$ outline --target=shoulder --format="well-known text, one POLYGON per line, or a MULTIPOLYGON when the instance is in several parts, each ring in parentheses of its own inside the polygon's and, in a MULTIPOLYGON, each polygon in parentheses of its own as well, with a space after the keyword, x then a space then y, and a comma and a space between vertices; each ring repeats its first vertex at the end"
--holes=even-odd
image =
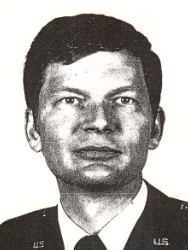
POLYGON ((146 183, 148 188, 148 197, 146 205, 143 213, 142 226, 147 224, 149 224, 148 229, 148 235, 151 235, 152 238, 151 241, 154 239, 168 239, 169 244, 175 247, 171 249, 188 249, 188 206, 188 202, 169 197, 160 191, 150 185, 150 184, 146 183), (187 248, 182 248, 186 246, 187 248))
POLYGON ((45 233, 44 230, 44 227, 46 231, 46 227, 45 224, 49 226, 50 223, 55 223, 52 221, 57 221, 57 207, 51 207, 32 212, 6 221, 0 225, 0 249, 17 249, 17 245, 25 247, 25 249, 30 248, 32 246, 27 244, 33 244, 37 238, 38 239, 43 238, 45 233))
POLYGON ((167 212, 167 215, 170 215, 171 212, 173 215, 177 214, 177 216, 187 216, 188 218, 188 202, 176 199, 168 196, 151 185, 147 182, 146 182, 148 190, 148 204, 146 204, 150 207, 154 207, 157 211, 162 211, 167 212))
POLYGON ((57 212, 57 206, 53 206, 55 207, 51 207, 42 209, 28 213, 6 221, 1 224, 0 227, 0 232, 3 230, 13 230, 18 229, 16 230, 22 229, 28 226, 30 228, 35 227, 47 216, 56 216, 57 212))

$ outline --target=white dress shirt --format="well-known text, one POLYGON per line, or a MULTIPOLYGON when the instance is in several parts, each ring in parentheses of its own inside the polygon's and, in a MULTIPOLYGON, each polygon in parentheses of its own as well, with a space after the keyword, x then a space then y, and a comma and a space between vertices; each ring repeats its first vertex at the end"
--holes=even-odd
MULTIPOLYGON (((140 217, 144 209, 147 199, 147 189, 146 185, 143 181, 141 187, 136 196, 126 208, 119 214, 110 221, 98 234, 104 245, 106 246, 107 250, 123 250, 134 227, 137 221, 140 217)), ((58 219, 61 233, 63 238, 65 250, 74 250, 75 245, 80 239, 88 234, 84 231, 71 220, 65 213, 62 207, 60 201, 58 204, 58 219)))

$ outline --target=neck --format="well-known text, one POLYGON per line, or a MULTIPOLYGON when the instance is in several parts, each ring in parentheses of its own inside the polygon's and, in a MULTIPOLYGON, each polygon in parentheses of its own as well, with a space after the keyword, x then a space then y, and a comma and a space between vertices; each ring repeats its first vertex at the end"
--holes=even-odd
POLYGON ((142 176, 138 176, 138 177, 123 187, 113 188, 99 192, 99 190, 96 192, 92 192, 81 188, 75 187, 72 185, 68 185, 64 183, 59 179, 57 179, 58 184, 60 192, 61 199, 61 203, 65 212, 69 217, 73 221, 80 227, 89 234, 97 233, 109 222, 125 208, 134 198, 138 192, 141 186, 142 180, 142 176))

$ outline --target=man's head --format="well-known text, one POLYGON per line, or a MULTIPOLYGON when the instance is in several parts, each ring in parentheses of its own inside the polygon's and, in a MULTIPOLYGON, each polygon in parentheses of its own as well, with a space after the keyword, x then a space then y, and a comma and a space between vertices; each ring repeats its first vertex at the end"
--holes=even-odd
POLYGON ((159 104, 162 84, 162 75, 160 61, 157 55, 151 51, 151 45, 146 37, 142 34, 134 29, 134 27, 125 22, 112 17, 101 15, 88 14, 78 15, 79 16, 57 18, 45 25, 34 40, 28 53, 25 65, 24 76, 24 87, 27 106, 32 109, 35 115, 37 114, 39 96, 40 90, 44 82, 44 73, 48 64, 53 63, 60 62, 65 65, 68 65, 88 55, 101 51, 115 52, 125 50, 131 55, 137 57, 141 60, 145 79, 147 86, 151 105, 154 116, 155 116, 159 104))
POLYGON ((59 18, 52 21, 43 28, 34 41, 27 56, 24 79, 26 98, 28 108, 26 114, 26 132, 30 146, 36 151, 42 151, 49 167, 56 177, 66 183, 83 187, 103 187, 125 185, 139 177, 145 164, 149 147, 153 149, 157 147, 161 138, 164 118, 162 110, 158 107, 160 98, 161 86, 161 70, 159 58, 150 50, 151 46, 147 39, 130 25, 114 18, 97 15, 79 15, 81 16, 59 18))

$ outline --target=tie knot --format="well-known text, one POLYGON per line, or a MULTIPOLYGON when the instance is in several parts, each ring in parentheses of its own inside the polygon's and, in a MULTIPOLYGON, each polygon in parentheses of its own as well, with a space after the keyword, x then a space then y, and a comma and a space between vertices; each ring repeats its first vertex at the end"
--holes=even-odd
POLYGON ((103 243, 99 237, 98 235, 94 235, 90 236, 86 236, 80 239, 77 243, 74 249, 75 250, 107 250, 103 243))

